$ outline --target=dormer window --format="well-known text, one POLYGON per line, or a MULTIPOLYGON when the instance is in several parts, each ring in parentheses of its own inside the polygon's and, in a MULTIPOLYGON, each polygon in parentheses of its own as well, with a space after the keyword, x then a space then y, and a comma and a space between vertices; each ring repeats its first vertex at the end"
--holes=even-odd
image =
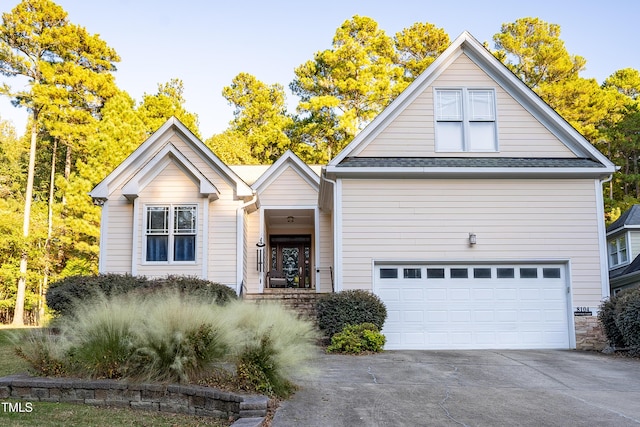
POLYGON ((496 121, 495 93, 493 89, 480 89, 460 88, 458 89, 435 89, 434 97, 435 99, 436 151, 441 152, 496 152, 498 146, 497 142, 496 121))
POLYGON ((628 262, 628 255, 626 235, 623 235, 609 241, 608 244, 609 268, 613 268, 628 262))

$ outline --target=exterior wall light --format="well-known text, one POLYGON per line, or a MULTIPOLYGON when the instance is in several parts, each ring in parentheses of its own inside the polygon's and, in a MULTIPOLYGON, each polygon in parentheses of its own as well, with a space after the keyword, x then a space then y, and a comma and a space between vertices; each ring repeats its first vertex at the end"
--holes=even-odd
POLYGON ((477 242, 477 237, 475 233, 469 233, 469 244, 470 246, 474 246, 477 242))

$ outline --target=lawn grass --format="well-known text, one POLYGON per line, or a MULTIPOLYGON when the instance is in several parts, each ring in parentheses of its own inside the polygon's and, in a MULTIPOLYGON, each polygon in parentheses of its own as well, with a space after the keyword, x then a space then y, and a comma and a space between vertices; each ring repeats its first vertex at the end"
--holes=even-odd
MULTIPOLYGON (((67 427, 118 426, 184 426, 188 427, 205 426, 230 426, 230 422, 209 417, 200 417, 176 414, 159 413, 121 408, 107 408, 76 404, 31 401, 31 412, 26 412, 26 400, 0 399, 0 426, 63 426, 67 427), (14 407, 16 403, 21 403, 24 412, 10 412, 8 402, 14 407)), ((0 377, 28 371, 28 364, 14 353, 14 346, 10 338, 11 334, 25 334, 29 332, 25 329, 12 329, 0 328, 0 377)))

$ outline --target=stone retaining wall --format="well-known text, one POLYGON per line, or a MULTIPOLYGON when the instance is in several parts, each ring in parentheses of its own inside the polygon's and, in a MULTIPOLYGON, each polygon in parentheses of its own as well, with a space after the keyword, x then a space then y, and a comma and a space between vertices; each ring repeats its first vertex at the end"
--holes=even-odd
POLYGON ((101 406, 122 407, 155 411, 205 416, 228 419, 265 417, 267 412, 268 398, 258 395, 250 396, 221 391, 210 387, 173 384, 135 384, 114 380, 89 380, 62 378, 42 378, 23 375, 15 375, 0 378, 0 398, 13 398, 33 401, 79 403, 101 406))

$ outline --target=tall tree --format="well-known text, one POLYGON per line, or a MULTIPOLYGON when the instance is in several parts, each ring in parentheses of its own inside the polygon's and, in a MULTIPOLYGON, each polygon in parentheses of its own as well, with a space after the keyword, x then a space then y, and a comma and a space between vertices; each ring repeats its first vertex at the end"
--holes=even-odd
POLYGON ((560 38, 560 25, 544 22, 538 18, 527 17, 519 19, 512 23, 503 24, 500 32, 493 37, 499 58, 504 58, 508 67, 531 88, 535 88, 544 83, 552 83, 561 82, 577 76, 585 67, 586 61, 583 57, 569 54, 566 49, 564 43, 560 38))
POLYGON ((395 47, 398 54, 398 65, 402 67, 404 71, 404 75, 405 85, 400 85, 399 89, 403 89, 420 75, 450 44, 449 36, 445 30, 427 22, 417 22, 397 33, 394 38, 395 47))
POLYGON ((149 134, 155 132, 168 119, 173 116, 177 118, 195 135, 200 138, 200 134, 198 126, 198 115, 187 111, 184 107, 185 102, 184 95, 184 86, 182 80, 173 78, 169 82, 162 84, 158 84, 158 91, 154 94, 144 94, 142 102, 138 109, 139 114, 146 126, 149 134))
POLYGON ((640 101, 640 71, 632 68, 624 68, 626 69, 617 70, 607 78, 603 84, 603 88, 613 88, 623 95, 631 99, 640 101))
POLYGON ((356 16, 346 21, 337 30, 333 39, 332 48, 316 53, 313 61, 308 61, 295 69, 295 80, 289 85, 292 92, 301 98, 297 111, 304 117, 299 124, 308 128, 306 133, 311 136, 308 142, 325 151, 330 159, 341 149, 367 124, 385 107, 392 101, 397 94, 396 84, 402 77, 403 72, 397 65, 397 57, 393 41, 378 25, 372 18, 356 16))
MULTIPOLYGON (((76 71, 67 75, 71 80, 81 73, 86 73, 90 76, 106 75, 115 70, 114 62, 120 61, 115 51, 96 35, 89 34, 85 28, 70 23, 63 8, 49 0, 23 0, 9 13, 3 13, 0 29, 0 72, 7 77, 21 76, 30 82, 26 89, 14 91, 6 84, 2 87, 2 93, 10 97, 14 105, 27 108, 31 115, 31 136, 29 162, 25 195, 23 231, 26 246, 29 230, 35 168, 38 130, 41 123, 41 116, 51 105, 51 90, 67 90, 68 98, 87 95, 74 92, 74 84, 63 84, 59 81, 52 81, 47 69, 63 67, 67 64, 76 71)), ((25 246, 22 251, 13 324, 23 325, 24 302, 26 289, 28 252, 25 246)))
POLYGON ((266 164, 273 163, 292 145, 286 133, 294 121, 286 113, 286 98, 283 87, 279 84, 267 85, 248 73, 241 73, 235 76, 230 86, 223 87, 223 95, 234 108, 234 118, 230 124, 230 129, 234 134, 242 137, 246 145, 250 148, 251 154, 259 163, 266 164))

